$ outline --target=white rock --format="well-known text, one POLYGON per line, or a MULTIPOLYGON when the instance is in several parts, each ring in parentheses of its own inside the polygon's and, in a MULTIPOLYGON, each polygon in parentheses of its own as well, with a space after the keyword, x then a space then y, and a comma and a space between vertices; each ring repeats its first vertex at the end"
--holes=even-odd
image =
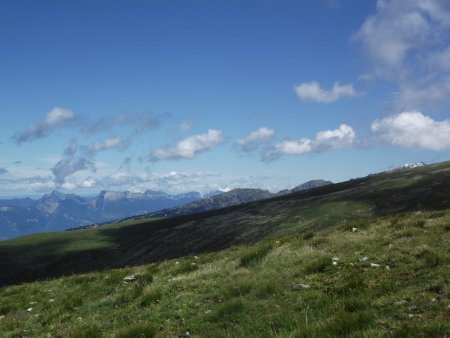
POLYGON ((354 227, 352 228, 352 232, 357 232, 358 230, 358 228, 354 227))
POLYGON ((311 286, 307 284, 293 284, 291 287, 292 290, 296 290, 309 289, 311 288, 311 286))
POLYGON ((332 257, 332 261, 338 261, 341 260, 337 257, 332 257))
POLYGON ((379 268, 381 265, 380 264, 372 263, 369 265, 372 267, 379 268))
POLYGON ((33 309, 31 307, 27 309, 27 312, 32 312, 33 309))
POLYGON ((364 262, 368 260, 368 258, 369 257, 365 256, 358 259, 359 262, 364 262))
POLYGON ((130 275, 125 277, 124 276, 123 281, 129 283, 127 282, 132 282, 136 280, 136 276, 134 275, 130 275))

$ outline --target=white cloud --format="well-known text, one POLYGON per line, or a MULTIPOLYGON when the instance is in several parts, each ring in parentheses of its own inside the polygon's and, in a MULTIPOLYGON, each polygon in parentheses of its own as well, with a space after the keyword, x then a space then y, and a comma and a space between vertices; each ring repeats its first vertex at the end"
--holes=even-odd
POLYGON ((341 149, 351 146, 355 141, 356 135, 352 128, 345 124, 341 124, 338 129, 323 131, 317 133, 314 139, 305 138, 297 139, 291 139, 285 140, 268 149, 263 155, 263 161, 272 161, 284 155, 301 155, 309 153, 341 149))
POLYGON ((125 143, 123 139, 115 137, 110 137, 103 141, 96 141, 92 143, 88 146, 91 151, 97 152, 112 149, 124 148, 125 147, 125 143))
POLYGON ((372 77, 380 77, 392 81, 398 85, 399 90, 396 94, 394 102, 398 109, 406 110, 413 109, 419 109, 423 106, 440 106, 449 102, 450 92, 450 62, 448 58, 450 54, 450 2, 446 0, 389 0, 378 0, 375 14, 366 19, 356 34, 355 39, 361 43, 367 55, 373 63, 374 68, 372 77))
MULTIPOLYGON (((123 139, 115 137, 111 137, 101 141, 96 141, 88 145, 79 145, 76 141, 72 141, 65 150, 63 156, 51 169, 52 172, 55 178, 55 183, 69 190, 69 185, 64 186, 65 183, 69 184, 67 178, 81 171, 94 172, 98 169, 98 162, 93 161, 98 152, 114 149, 118 149, 120 150, 125 149, 128 144, 123 139)), ((81 184, 77 184, 74 188, 78 187, 81 184)))
POLYGON ((390 116, 374 121, 371 127, 372 131, 379 140, 397 146, 415 149, 442 150, 450 148, 450 120, 436 121, 430 117, 418 112, 404 112, 397 115, 390 116))
POLYGON ((182 140, 172 147, 166 147, 155 149, 151 154, 150 158, 154 161, 162 160, 185 159, 190 159, 194 158, 197 154, 211 149, 216 146, 222 142, 222 131, 218 130, 210 129, 207 133, 196 135, 190 136, 182 140))
POLYGON ((50 111, 46 116, 44 120, 44 125, 50 126, 54 126, 55 125, 74 118, 76 116, 75 115, 72 110, 56 107, 50 111))
POLYGON ((235 143, 244 151, 251 151, 257 149, 261 145, 268 142, 273 136, 275 132, 274 130, 266 127, 262 127, 252 132, 244 138, 238 139, 235 143))
POLYGON ((330 103, 335 101, 341 98, 348 97, 353 97, 358 95, 352 84, 341 85, 338 83, 334 83, 332 88, 328 90, 323 89, 318 82, 305 82, 295 86, 294 89, 298 97, 303 101, 312 101, 324 103, 330 103))
POLYGON ((49 111, 46 115, 43 120, 36 123, 32 124, 23 131, 15 133, 12 138, 17 144, 19 144, 32 141, 36 139, 47 137, 50 133, 56 129, 61 127, 65 127, 73 123, 76 119, 76 115, 72 110, 56 107, 49 111))

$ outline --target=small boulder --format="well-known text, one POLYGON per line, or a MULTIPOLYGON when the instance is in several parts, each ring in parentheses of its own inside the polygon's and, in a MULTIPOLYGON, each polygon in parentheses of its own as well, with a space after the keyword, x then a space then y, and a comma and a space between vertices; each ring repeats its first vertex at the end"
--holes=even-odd
POLYGON ((368 260, 368 258, 369 257, 365 256, 358 259, 359 262, 364 262, 368 260))
POLYGON ((371 262, 370 266, 375 268, 379 268, 381 265, 380 264, 372 263, 371 262))

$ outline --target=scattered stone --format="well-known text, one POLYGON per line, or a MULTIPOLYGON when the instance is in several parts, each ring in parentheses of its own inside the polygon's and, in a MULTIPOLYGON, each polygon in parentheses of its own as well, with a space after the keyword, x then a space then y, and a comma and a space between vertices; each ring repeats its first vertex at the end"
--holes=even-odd
POLYGON ((415 306, 410 306, 408 309, 409 312, 413 312, 417 313, 421 311, 420 310, 419 307, 415 306))
POLYGON ((365 256, 358 259, 359 262, 364 262, 368 260, 368 258, 369 257, 365 256))
POLYGON ((195 258, 196 260, 200 258, 198 256, 194 256, 194 260, 195 258))
POLYGON ((197 264, 194 262, 192 262, 191 265, 194 266, 197 264))
POLYGON ((27 312, 32 312, 33 309, 31 307, 27 309, 27 312))
POLYGON ((0 315, 0 320, 4 319, 5 317, 5 315, 0 315))
POLYGON ((31 305, 34 305, 38 303, 34 301, 33 301, 28 303, 31 305))
POLYGON ((134 282, 136 280, 136 276, 134 275, 130 275, 125 277, 124 276, 123 281, 127 283, 130 282, 134 282))
POLYGON ((186 331, 185 336, 187 337, 191 336, 190 335, 189 331, 186 331))
POLYGON ((431 303, 438 303, 439 302, 439 298, 435 297, 434 296, 431 300, 431 303))
POLYGON ((337 257, 332 257, 332 261, 338 261, 341 260, 337 257))
POLYGON ((333 261, 332 263, 335 267, 337 265, 337 261, 333 261))
POLYGON ((369 265, 372 267, 379 268, 381 265, 380 264, 372 263, 369 265))
POLYGON ((358 232, 358 228, 354 227, 352 228, 352 232, 358 232))
POLYGON ((408 302, 405 300, 401 300, 396 302, 393 304, 398 306, 401 305, 402 305, 408 302))
POLYGON ((50 299, 49 302, 51 303, 55 301, 54 299, 50 299))
POLYGON ((390 270, 390 266, 388 265, 386 265, 386 270, 390 270))
POLYGON ((178 261, 175 262, 176 266, 177 265, 181 263, 178 261))
POLYGON ((82 317, 78 317, 77 320, 81 321, 82 319, 82 317))
POLYGON ((311 287, 310 285, 306 284, 292 284, 291 286, 291 290, 297 290, 310 289, 311 287))

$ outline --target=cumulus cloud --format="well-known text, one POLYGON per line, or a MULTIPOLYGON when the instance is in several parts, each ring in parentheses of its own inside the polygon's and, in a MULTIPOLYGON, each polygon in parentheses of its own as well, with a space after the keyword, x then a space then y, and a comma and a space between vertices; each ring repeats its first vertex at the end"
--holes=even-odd
POLYGON ((274 130, 266 127, 262 127, 252 132, 247 136, 243 138, 237 140, 236 143, 240 148, 242 150, 247 152, 255 150, 260 146, 270 141, 273 136, 275 132, 274 130))
POLYGON ((374 121, 371 127, 372 131, 377 138, 382 141, 397 146, 415 149, 442 150, 450 148, 450 120, 436 121, 428 116, 422 114, 421 112, 414 111, 412 112, 404 112, 397 115, 390 116, 374 121))
POLYGON ((199 153, 209 150, 221 143, 223 139, 221 130, 210 129, 207 133, 190 136, 182 140, 175 145, 156 149, 151 153, 150 158, 153 161, 183 159, 192 159, 199 153))
POLYGON ((47 137, 50 133, 57 129, 62 127, 66 127, 72 124, 76 121, 76 115, 72 110, 56 107, 49 111, 46 115, 41 121, 35 123, 30 125, 23 131, 15 133, 12 138, 15 143, 20 145, 25 142, 29 142, 38 139, 47 137))
POLYGON ((263 161, 272 161, 284 155, 300 155, 317 152, 347 148, 355 142, 356 135, 352 128, 345 124, 341 124, 338 129, 322 131, 317 133, 314 139, 305 138, 297 139, 288 139, 281 142, 268 149, 263 155, 263 161))
POLYGON ((366 19, 355 36, 372 62, 374 67, 372 75, 390 80, 397 84, 399 89, 395 96, 395 103, 398 109, 417 109, 423 106, 440 106, 449 102, 450 92, 450 41, 448 37, 450 32, 450 2, 446 0, 405 0, 377 0, 376 13, 366 19))
POLYGON ((2 175, 8 173, 8 172, 9 171, 4 168, 0 168, 0 175, 2 175))
POLYGON ((333 87, 328 90, 323 89, 318 82, 305 82, 295 86, 294 89, 298 97, 303 101, 311 101, 325 103, 330 103, 335 101, 341 98, 348 97, 353 97, 359 94, 357 92, 354 88, 352 84, 341 85, 337 82, 333 84, 333 87))

